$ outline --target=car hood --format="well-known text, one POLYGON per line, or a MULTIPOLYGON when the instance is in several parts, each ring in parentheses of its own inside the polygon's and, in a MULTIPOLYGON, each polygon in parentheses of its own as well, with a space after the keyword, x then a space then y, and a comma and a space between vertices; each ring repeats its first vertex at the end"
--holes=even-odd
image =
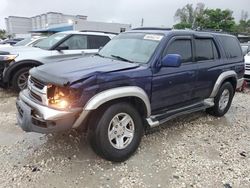
POLYGON ((39 48, 32 47, 26 46, 12 46, 10 47, 4 47, 0 48, 0 51, 7 52, 11 54, 18 54, 24 52, 38 52, 45 51, 39 48))
POLYGON ((99 57, 100 56, 89 56, 91 57, 77 58, 53 63, 44 65, 31 69, 30 74, 37 79, 43 82, 58 85, 69 85, 80 80, 82 80, 98 74, 118 71, 132 69, 139 67, 139 64, 125 62, 112 59, 99 57))

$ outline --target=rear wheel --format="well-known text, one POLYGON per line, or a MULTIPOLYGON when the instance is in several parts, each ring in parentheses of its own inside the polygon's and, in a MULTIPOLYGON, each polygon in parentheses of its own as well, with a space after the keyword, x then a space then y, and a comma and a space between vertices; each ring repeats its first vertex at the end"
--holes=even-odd
POLYGON ((118 103, 110 106, 102 111, 103 112, 98 114, 102 116, 92 124, 90 128, 89 137, 90 143, 94 151, 99 155, 110 161, 119 162, 123 161, 127 159, 135 152, 138 147, 140 143, 143 132, 143 126, 141 118, 137 111, 134 107, 127 103, 118 103))
POLYGON ((22 68, 15 73, 12 80, 12 86, 15 91, 18 92, 22 90, 27 88, 28 79, 29 73, 29 69, 30 71, 31 67, 24 67, 26 68, 22 68))
POLYGON ((209 114, 219 117, 224 116, 228 111, 231 105, 234 94, 234 89, 231 83, 229 82, 225 82, 221 87, 218 92, 214 100, 215 104, 213 107, 206 110, 209 114))

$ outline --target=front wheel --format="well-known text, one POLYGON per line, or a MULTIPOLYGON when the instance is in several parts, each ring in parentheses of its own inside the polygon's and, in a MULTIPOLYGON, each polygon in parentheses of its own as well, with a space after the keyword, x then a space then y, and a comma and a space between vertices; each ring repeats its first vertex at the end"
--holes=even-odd
POLYGON ((221 117, 225 115, 228 111, 231 105, 234 94, 234 89, 231 83, 229 82, 225 82, 221 87, 218 92, 214 100, 215 104, 213 107, 206 110, 209 114, 217 117, 221 117))
POLYGON ((29 69, 30 71, 31 67, 24 67, 26 68, 22 68, 15 73, 12 80, 12 86, 15 91, 18 92, 22 90, 27 88, 28 79, 29 73, 29 69))
POLYGON ((93 122, 90 122, 89 138, 91 146, 96 153, 101 156, 108 160, 116 162, 120 162, 124 161, 130 157, 134 153, 138 147, 140 143, 143 132, 143 127, 142 120, 138 112, 134 107, 127 103, 118 103, 114 104, 107 108, 102 110, 102 112, 98 114, 102 117, 97 118, 96 122, 92 126, 91 123, 93 122))

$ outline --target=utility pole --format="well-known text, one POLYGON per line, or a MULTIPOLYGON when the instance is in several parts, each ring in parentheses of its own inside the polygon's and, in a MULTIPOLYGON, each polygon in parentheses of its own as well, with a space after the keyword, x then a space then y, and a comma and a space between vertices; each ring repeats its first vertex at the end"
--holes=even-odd
POLYGON ((142 18, 141 23, 141 27, 145 26, 144 25, 144 18, 142 18))

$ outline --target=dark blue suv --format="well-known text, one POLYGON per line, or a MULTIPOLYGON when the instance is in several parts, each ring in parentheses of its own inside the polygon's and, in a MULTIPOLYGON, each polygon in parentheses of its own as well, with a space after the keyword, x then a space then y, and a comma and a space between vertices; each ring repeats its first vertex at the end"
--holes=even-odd
POLYGON ((140 28, 121 34, 113 39, 94 56, 69 60, 33 68, 30 73, 27 89, 21 92, 17 100, 18 118, 18 123, 24 131, 31 132, 47 133, 67 130, 71 128, 84 130, 88 130, 88 136, 92 147, 97 154, 111 161, 123 161, 130 157, 137 149, 144 131, 146 127, 155 127, 177 116, 197 111, 204 110, 215 116, 223 116, 229 109, 236 90, 242 85, 245 68, 241 47, 236 37, 226 34, 205 32, 172 30, 153 28, 140 28))

